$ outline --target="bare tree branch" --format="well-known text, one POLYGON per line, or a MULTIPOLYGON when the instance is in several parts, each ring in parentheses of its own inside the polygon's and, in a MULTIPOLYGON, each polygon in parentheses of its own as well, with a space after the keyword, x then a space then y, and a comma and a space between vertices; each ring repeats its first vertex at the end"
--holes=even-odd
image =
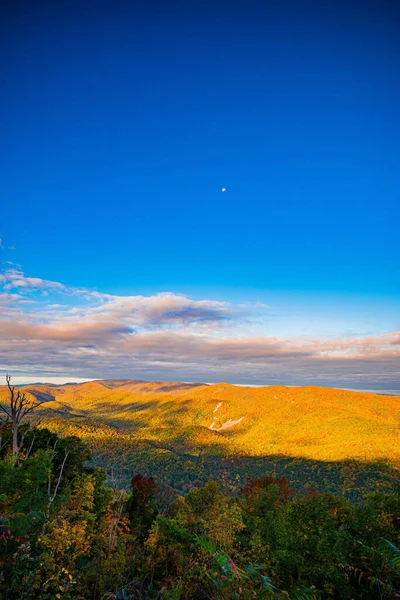
POLYGON ((62 477, 65 464, 69 454, 69 453, 66 449, 65 454, 60 470, 59 476, 53 494, 49 500, 48 509, 49 510, 52 503, 55 500, 58 490, 62 477))
POLYGON ((109 531, 109 552, 111 553, 115 546, 116 540, 118 533, 118 528, 121 521, 126 502, 126 497, 124 491, 118 489, 118 476, 115 475, 113 469, 110 476, 113 492, 113 497, 110 504, 111 508, 109 531))
POLYGON ((7 424, 9 421, 11 417, 9 412, 0 404, 0 409, 5 413, 7 418, 5 418, 0 415, 0 419, 7 424))
MULTIPOLYGON (((48 494, 49 498, 45 515, 46 519, 44 519, 42 529, 42 534, 45 532, 46 528, 47 521, 49 517, 52 503, 53 503, 57 495, 59 487, 61 482, 66 461, 69 455, 69 451, 65 450, 65 454, 60 470, 56 485, 54 489, 53 494, 51 494, 51 470, 49 471, 48 486, 48 494)), ((56 444, 57 446, 58 439, 57 439, 53 449, 53 457, 54 459, 56 444)))
POLYGON ((7 374, 6 377, 6 381, 9 392, 9 407, 6 408, 0 404, 0 408, 6 416, 0 414, 0 421, 7 425, 11 424, 12 438, 12 454, 14 462, 17 462, 21 450, 23 446, 24 438, 26 434, 19 438, 19 428, 25 417, 46 401, 31 400, 23 393, 19 389, 16 393, 15 388, 16 387, 11 385, 11 376, 7 374))
POLYGON ((24 459, 24 462, 28 458, 32 450, 33 446, 36 436, 34 433, 29 449, 26 452, 24 459))

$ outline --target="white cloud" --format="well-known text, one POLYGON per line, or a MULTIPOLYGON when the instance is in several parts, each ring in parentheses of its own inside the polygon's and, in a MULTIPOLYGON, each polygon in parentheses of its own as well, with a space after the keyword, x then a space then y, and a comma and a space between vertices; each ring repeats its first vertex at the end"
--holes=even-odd
MULTIPOLYGON (((6 270, 0 276, 0 337, 0 369, 29 373, 52 373, 57 377, 69 372, 83 378, 128 377, 211 381, 226 379, 233 382, 266 383, 308 383, 360 387, 400 388, 400 331, 395 331, 373 336, 351 336, 338 339, 306 336, 286 337, 246 334, 246 317, 242 310, 225 302, 192 299, 187 296, 165 292, 150 296, 118 296, 80 288, 70 288, 61 283, 30 276, 15 268, 6 270)), ((264 311, 268 305, 255 302, 251 309, 264 311)))
POLYGON ((42 278, 28 277, 21 271, 19 269, 13 268, 14 269, 9 269, 4 272, 2 281, 6 282, 4 286, 5 289, 26 288, 30 288, 34 290, 51 290, 66 291, 66 287, 61 283, 40 279, 42 278))

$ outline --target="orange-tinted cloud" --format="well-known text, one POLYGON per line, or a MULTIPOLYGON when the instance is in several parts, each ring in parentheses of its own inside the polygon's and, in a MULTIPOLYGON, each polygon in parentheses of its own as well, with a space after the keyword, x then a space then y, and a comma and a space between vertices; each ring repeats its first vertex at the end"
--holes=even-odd
POLYGON ((8 270, 2 276, 0 298, 0 369, 12 371, 60 373, 84 377, 131 377, 213 381, 225 379, 233 382, 276 383, 314 383, 354 387, 366 386, 400 388, 400 331, 371 336, 330 339, 318 337, 284 337, 239 335, 239 325, 243 323, 243 313, 226 303, 207 300, 194 300, 183 295, 163 293, 152 296, 117 296, 79 288, 68 288, 62 284, 24 275, 20 270, 8 270), (49 300, 40 295, 44 290, 50 293, 49 300), (60 297, 54 303, 54 293, 60 297))

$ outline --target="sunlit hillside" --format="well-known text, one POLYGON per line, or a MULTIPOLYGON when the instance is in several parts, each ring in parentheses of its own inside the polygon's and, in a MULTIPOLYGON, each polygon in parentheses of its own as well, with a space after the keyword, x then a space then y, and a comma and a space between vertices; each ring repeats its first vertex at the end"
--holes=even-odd
MULTIPOLYGON (((77 434, 90 444, 95 461, 109 469, 121 469, 123 479, 138 471, 153 474, 179 489, 185 489, 214 476, 233 489, 244 483, 248 475, 259 475, 268 471, 287 475, 294 485, 322 487, 342 492, 375 489, 396 476, 395 468, 400 464, 400 397, 316 387, 280 387, 247 388, 222 383, 214 385, 139 382, 112 380, 56 387, 43 385, 27 386, 22 389, 27 394, 44 401, 38 410, 43 426, 70 434, 77 434)), ((3 386, 0 391, 2 399, 6 396, 7 390, 3 386)))

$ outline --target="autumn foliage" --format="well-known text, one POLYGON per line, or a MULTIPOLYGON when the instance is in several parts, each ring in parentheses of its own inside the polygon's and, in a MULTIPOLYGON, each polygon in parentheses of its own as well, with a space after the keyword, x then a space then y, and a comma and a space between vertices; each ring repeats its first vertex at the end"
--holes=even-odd
POLYGON ((289 483, 285 477, 279 477, 266 476, 259 478, 250 478, 248 482, 240 491, 241 495, 249 500, 253 500, 261 494, 263 490, 267 489, 271 486, 277 486, 279 489, 279 494, 282 500, 287 501, 293 494, 293 490, 290 488, 289 483))
POLYGON ((131 481, 132 495, 135 499, 136 504, 141 506, 147 503, 157 487, 152 477, 148 478, 140 474, 133 476, 131 481))
MULTIPOLYGON (((254 473, 254 456, 236 455, 205 444, 196 453, 191 445, 198 427, 184 431, 189 437, 172 444, 170 439, 151 439, 151 452, 122 429, 119 439, 111 426, 101 425, 101 440, 108 441, 115 457, 114 469, 98 467, 102 447, 93 443, 95 461, 87 444, 99 435, 99 422, 76 423, 69 417, 59 432, 27 422, 18 423, 18 455, 13 444, 12 423, 2 423, 0 450, 0 596, 2 600, 36 599, 51 600, 252 600, 256 598, 282 600, 355 600, 396 599, 400 597, 400 501, 399 474, 394 464, 390 466, 390 478, 380 479, 381 472, 375 463, 343 462, 340 472, 328 462, 320 472, 314 461, 278 456, 275 462, 255 462, 259 470, 272 464, 257 477, 254 473), (353 494, 368 479, 374 493, 353 494), (173 486, 157 479, 156 473, 166 476, 173 486), (75 435, 81 426, 86 441, 75 435), (337 494, 326 490, 334 482, 337 494), (130 451, 128 462, 121 449, 130 451), (125 459, 121 470, 118 458, 125 459)), ((209 432, 214 437, 222 434, 209 432)))

